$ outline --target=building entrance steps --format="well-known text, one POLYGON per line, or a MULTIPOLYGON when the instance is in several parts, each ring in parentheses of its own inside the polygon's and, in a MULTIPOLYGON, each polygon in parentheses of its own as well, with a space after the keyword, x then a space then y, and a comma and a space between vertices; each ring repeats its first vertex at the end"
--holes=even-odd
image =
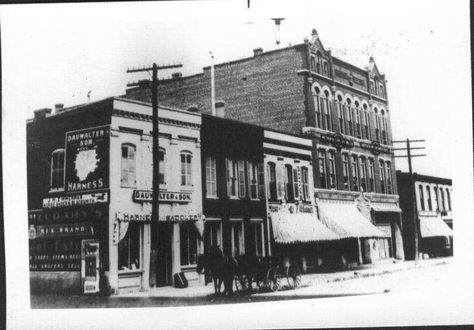
MULTIPOLYGON (((417 261, 401 261, 394 259, 386 259, 373 264, 363 265, 355 267, 350 270, 327 273, 314 273, 302 275, 302 286, 315 286, 326 283, 349 280, 366 277, 383 275, 405 270, 448 264, 452 262, 453 257, 425 259, 417 261)), ((176 298, 205 297, 214 294, 214 288, 213 283, 209 283, 207 286, 201 285, 195 285, 185 288, 180 289, 168 286, 167 287, 151 288, 147 291, 122 294, 111 296, 111 298, 132 297, 136 298, 157 297, 176 298)))

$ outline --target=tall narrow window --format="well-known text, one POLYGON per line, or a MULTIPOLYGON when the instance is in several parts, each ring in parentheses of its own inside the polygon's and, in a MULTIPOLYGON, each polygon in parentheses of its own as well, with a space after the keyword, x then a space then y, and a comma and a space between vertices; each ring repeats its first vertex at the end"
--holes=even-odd
POLYGON ((349 173, 349 162, 347 153, 342 155, 343 165, 343 176, 344 190, 348 190, 350 189, 349 178, 350 178, 349 173))
POLYGON ((280 163, 278 164, 277 165, 276 170, 277 190, 277 195, 278 199, 285 199, 285 195, 284 197, 285 191, 283 177, 284 166, 280 163))
POLYGON ((237 197, 238 193, 238 182, 237 178, 238 174, 237 162, 229 159, 226 159, 226 163, 227 193, 229 197, 237 197))
POLYGON ((375 84, 373 80, 371 78, 370 83, 370 92, 371 94, 375 94, 375 90, 374 86, 375 84))
POLYGON ((432 205, 431 194, 431 190, 430 186, 426 186, 427 199, 428 209, 430 211, 432 211, 432 205))
POLYGON ((293 170, 293 177, 294 193, 294 197, 295 199, 299 199, 299 185, 300 183, 298 179, 298 170, 299 169, 295 168, 293 170))
POLYGON ((318 128, 322 128, 322 108, 321 110, 322 105, 319 88, 315 87, 314 90, 314 97, 315 115, 316 127, 318 128))
POLYGON ((254 242, 255 250, 255 254, 258 258, 263 256, 263 223, 261 222, 251 222, 250 225, 250 232, 252 236, 254 242))
POLYGON ((326 152, 323 150, 319 150, 318 153, 319 174, 319 178, 320 178, 319 182, 320 184, 320 188, 324 188, 323 189, 327 188, 327 184, 326 165, 326 152))
POLYGON ((446 188, 446 194, 448 206, 448 210, 452 210, 451 206, 451 202, 450 193, 448 188, 446 188))
POLYGON ((324 62, 324 75, 329 76, 329 72, 328 63, 326 62, 324 62))
POLYGON ((442 210, 445 211, 446 211, 445 200, 444 191, 441 187, 440 190, 441 196, 441 200, 442 210))
POLYGON ((376 109, 375 108, 374 113, 375 129, 376 141, 380 142, 380 126, 378 114, 378 110, 376 109))
POLYGON ((425 209, 424 197, 423 186, 421 185, 417 186, 419 187, 419 197, 420 207, 423 212, 425 209))
POLYGON ((324 96, 325 96, 322 101, 323 101, 323 119, 324 129, 329 130, 331 130, 331 107, 330 96, 328 91, 324 91, 324 96))
POLYGON ((159 184, 165 184, 165 150, 163 149, 159 149, 158 155, 159 161, 159 184))
POLYGON ((363 192, 367 192, 367 187, 366 178, 367 168, 366 159, 362 157, 359 158, 359 162, 360 184, 361 189, 363 192))
POLYGON ((316 72, 319 74, 321 74, 322 58, 320 53, 318 51, 317 55, 316 72))
POLYGON ((302 167, 301 170, 302 176, 303 194, 303 199, 304 201, 308 201, 310 200, 309 181, 308 174, 308 170, 306 167, 302 167))
POLYGON ((355 106, 356 106, 354 110, 355 112, 355 134, 357 138, 362 138, 361 123, 361 113, 358 102, 355 102, 355 106))
POLYGON ((206 157, 206 197, 217 197, 217 192, 216 173, 216 159, 213 157, 206 157))
POLYGON ((335 152, 333 151, 329 151, 328 156, 328 162, 329 182, 329 188, 332 189, 336 189, 336 177, 335 158, 335 152))
POLYGON ((55 190, 64 189, 64 149, 58 149, 53 152, 51 158, 51 190, 55 190))
POLYGON ((135 153, 136 149, 134 145, 128 144, 123 144, 121 150, 122 148, 121 169, 121 185, 127 187, 136 187, 136 160, 135 153))
POLYGON ((375 182, 374 161, 373 159, 368 159, 368 183, 367 187, 369 192, 373 192, 375 191, 375 187, 374 186, 375 182))
POLYGON ((364 119, 364 126, 365 138, 370 140, 370 118, 366 103, 363 107, 364 109, 363 115, 364 119))
POLYGON ((353 155, 351 158, 351 162, 352 182, 352 190, 355 191, 359 191, 359 178, 358 163, 358 159, 356 155, 353 155))
POLYGON ((243 226, 243 222, 241 221, 233 221, 231 224, 231 234, 232 252, 232 256, 235 257, 239 256, 245 253, 244 248, 243 226))
POLYGON ((316 62, 315 57, 313 54, 311 57, 311 69, 312 71, 316 71, 316 62))
POLYGON ((387 144, 387 137, 386 122, 385 113, 382 109, 381 114, 381 119, 380 117, 382 136, 382 142, 383 144, 387 144))
POLYGON ((293 181, 293 170, 291 165, 285 165, 284 176, 285 188, 285 192, 286 200, 288 201, 292 201, 294 200, 293 181))
POLYGON ((392 177, 391 164, 390 162, 386 162, 385 164, 386 172, 387 192, 387 194, 391 194, 393 193, 392 182, 392 177))
POLYGON ((192 184, 192 154, 189 152, 182 152, 180 156, 181 158, 181 185, 184 186, 191 186, 192 184))
POLYGON ((198 239, 196 227, 190 223, 180 223, 180 257, 182 266, 190 265, 194 265, 197 263, 198 247, 198 239))
POLYGON ((347 123, 348 127, 347 128, 346 133, 352 136, 354 135, 353 126, 353 117, 351 101, 352 100, 348 99, 345 101, 347 102, 346 109, 346 113, 347 123))
POLYGON ((277 200, 277 192, 276 171, 276 164, 271 162, 267 164, 268 185, 269 199, 274 201, 277 200))
POLYGON ((258 196, 260 199, 264 199, 265 197, 265 180, 264 175, 265 177, 264 170, 264 166, 262 162, 259 162, 257 166, 258 180, 258 196))
POLYGON ((140 249, 141 243, 140 244, 141 232, 141 225, 137 223, 129 223, 129 227, 125 236, 118 244, 118 270, 139 270, 141 266, 141 253, 140 249))
POLYGON ((204 240, 204 248, 206 252, 210 251, 211 246, 222 246, 222 240, 221 221, 206 221, 205 223, 204 240))
POLYGON ((381 188, 381 193, 384 194, 386 193, 386 182, 384 166, 384 162, 385 161, 381 160, 379 162, 380 184, 381 188))
POLYGON ((239 185, 238 183, 239 191, 239 197, 241 198, 245 198, 246 196, 246 188, 245 169, 245 163, 243 160, 239 160, 238 163, 238 175, 239 185))
POLYGON ((436 187, 434 187, 434 191, 436 206, 436 208, 437 206, 436 211, 439 211, 440 210, 440 206, 438 192, 438 188, 436 187))
POLYGON ((345 111, 343 101, 341 96, 339 95, 337 99, 338 100, 337 104, 338 114, 339 126, 341 134, 345 134, 345 111))
POLYGON ((248 163, 247 164, 247 171, 248 183, 249 197, 252 199, 258 199, 258 171, 257 164, 253 163, 254 162, 250 162, 248 163))

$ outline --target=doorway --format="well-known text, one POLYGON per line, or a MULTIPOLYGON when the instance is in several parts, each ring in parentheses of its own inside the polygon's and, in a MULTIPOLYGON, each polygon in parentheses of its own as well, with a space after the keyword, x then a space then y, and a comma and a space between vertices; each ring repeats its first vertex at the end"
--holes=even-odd
POLYGON ((154 277, 153 280, 157 287, 168 286, 172 284, 172 251, 173 229, 173 223, 169 223, 163 222, 163 223, 152 224, 152 258, 156 259, 151 261, 151 273, 150 275, 154 277))

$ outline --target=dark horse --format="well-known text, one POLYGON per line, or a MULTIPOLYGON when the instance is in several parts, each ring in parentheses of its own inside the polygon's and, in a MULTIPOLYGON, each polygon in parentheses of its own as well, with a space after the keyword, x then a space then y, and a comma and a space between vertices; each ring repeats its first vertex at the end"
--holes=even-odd
POLYGON ((200 274, 204 272, 206 285, 210 282, 209 278, 212 278, 216 295, 221 293, 221 286, 224 282, 224 295, 233 295, 233 280, 237 270, 237 264, 234 258, 226 256, 222 251, 219 246, 212 246, 209 252, 198 256, 197 266, 196 271, 200 274))

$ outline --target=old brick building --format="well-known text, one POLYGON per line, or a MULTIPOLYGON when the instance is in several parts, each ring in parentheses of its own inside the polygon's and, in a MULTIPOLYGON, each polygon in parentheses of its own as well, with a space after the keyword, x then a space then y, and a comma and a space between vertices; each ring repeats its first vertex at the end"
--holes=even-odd
MULTIPOLYGON (((394 177, 394 160, 391 140, 390 115, 385 76, 381 74, 371 57, 367 68, 361 68, 336 58, 323 45, 317 33, 314 29, 311 38, 297 45, 265 52, 261 49, 254 49, 254 56, 215 65, 215 94, 219 104, 225 106, 225 117, 312 138, 312 152, 315 194, 318 211, 326 220, 336 224, 344 219, 355 216, 352 209, 354 203, 359 210, 385 233, 385 237, 359 240, 358 249, 366 249, 367 262, 391 256, 404 258, 401 230, 401 218, 396 181, 394 177)), ((211 67, 205 67, 202 73, 184 77, 178 73, 160 83, 159 92, 160 103, 183 108, 196 107, 205 113, 211 109, 211 67)), ((141 86, 126 91, 127 98, 149 101, 150 96, 146 86, 141 86)))

